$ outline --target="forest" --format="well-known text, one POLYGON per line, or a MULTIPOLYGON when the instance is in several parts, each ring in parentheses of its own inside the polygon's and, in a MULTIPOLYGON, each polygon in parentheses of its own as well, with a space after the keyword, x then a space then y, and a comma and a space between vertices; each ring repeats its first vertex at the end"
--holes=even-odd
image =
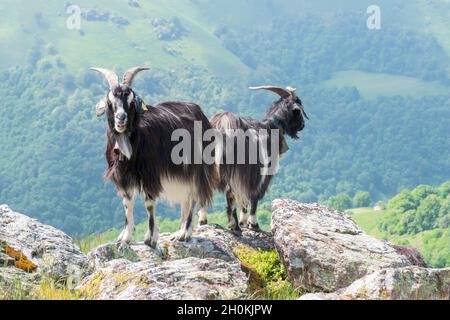
MULTIPOLYGON (((170 100, 193 101, 201 105, 208 117, 225 110, 260 119, 275 97, 268 94, 250 92, 246 88, 251 85, 275 84, 296 86, 310 119, 299 140, 288 140, 290 150, 282 160, 281 168, 264 200, 266 208, 272 199, 283 197, 308 202, 332 203, 334 197, 344 193, 349 196, 343 210, 355 202, 362 206, 391 198, 405 188, 411 189, 421 184, 438 186, 450 178, 450 138, 450 86, 448 53, 435 38, 392 24, 377 33, 361 27, 365 23, 364 16, 345 12, 328 21, 316 16, 293 18, 276 17, 264 24, 238 26, 216 25, 214 35, 225 49, 244 66, 239 74, 223 74, 198 63, 184 63, 167 68, 154 65, 136 81, 135 88, 147 104, 170 100), (374 83, 368 89, 356 82, 352 85, 329 84, 339 71, 357 70, 364 75, 389 74, 398 85, 398 95, 387 94, 374 83), (420 87, 400 86, 409 79, 437 88, 433 94, 420 93, 420 87), (374 95, 364 94, 370 89, 374 95)), ((123 221, 122 208, 112 186, 101 179, 106 165, 103 155, 105 144, 105 120, 95 118, 94 105, 107 89, 101 79, 87 69, 92 65, 79 65, 76 69, 56 44, 35 34, 32 47, 26 52, 26 62, 19 66, 0 69, 0 94, 3 100, 0 121, 0 200, 14 208, 76 236, 82 236, 120 226, 123 221)), ((423 225, 392 218, 383 230, 396 233, 422 230, 423 225)), ((160 217, 178 218, 177 209, 160 203, 157 213, 160 217)), ((213 211, 224 211, 224 198, 218 194, 213 211)), ((138 220, 144 220, 144 211, 140 205, 137 209, 138 220)), ((191 37, 186 23, 181 39, 191 37)), ((448 218, 448 206, 440 209, 448 218)), ((431 199, 422 206, 433 206, 431 199)), ((101 24, 91 20, 92 27, 101 24)), ((130 67, 120 65, 121 70, 130 67)))

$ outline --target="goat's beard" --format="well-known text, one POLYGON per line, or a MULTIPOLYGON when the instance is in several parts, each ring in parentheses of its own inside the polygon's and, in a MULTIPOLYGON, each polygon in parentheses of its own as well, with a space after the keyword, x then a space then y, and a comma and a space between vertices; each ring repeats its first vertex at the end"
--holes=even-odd
POLYGON ((299 139, 299 134, 298 136, 299 130, 293 129, 288 129, 286 132, 289 137, 295 140, 299 139))
POLYGON ((287 120, 286 120, 282 118, 275 118, 275 122, 279 128, 281 128, 284 132, 284 134, 288 135, 290 138, 295 139, 299 139, 299 135, 298 135, 301 130, 301 125, 291 119, 287 120))
POLYGON ((119 134, 125 133, 127 131, 127 127, 126 126, 122 127, 120 127, 116 125, 115 126, 115 131, 119 134))
POLYGON ((128 135, 126 132, 122 133, 115 134, 116 145, 115 145, 114 149, 118 149, 122 155, 123 154, 129 161, 131 158, 133 153, 131 143, 128 135))

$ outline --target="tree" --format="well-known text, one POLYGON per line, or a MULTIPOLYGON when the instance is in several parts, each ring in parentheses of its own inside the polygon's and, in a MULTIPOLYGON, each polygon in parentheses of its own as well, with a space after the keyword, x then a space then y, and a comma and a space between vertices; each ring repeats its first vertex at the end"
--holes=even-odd
POLYGON ((342 193, 330 198, 325 204, 339 211, 345 211, 346 209, 350 209, 352 205, 352 201, 351 197, 347 194, 346 193, 342 193))
POLYGON ((369 207, 371 202, 371 197, 369 192, 365 192, 361 191, 357 193, 356 193, 353 199, 353 207, 357 208, 362 207, 369 207))

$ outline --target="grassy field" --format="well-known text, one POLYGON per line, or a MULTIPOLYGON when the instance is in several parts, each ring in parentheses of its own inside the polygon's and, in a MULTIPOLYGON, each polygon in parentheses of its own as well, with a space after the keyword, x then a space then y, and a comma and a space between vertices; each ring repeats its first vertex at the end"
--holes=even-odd
POLYGON ((341 71, 333 74, 331 79, 325 82, 325 86, 347 87, 345 86, 356 87, 363 97, 373 99, 380 95, 385 96, 393 96, 398 95, 416 97, 431 95, 441 95, 448 94, 450 88, 436 82, 429 82, 414 78, 380 73, 380 74, 357 71, 341 71))

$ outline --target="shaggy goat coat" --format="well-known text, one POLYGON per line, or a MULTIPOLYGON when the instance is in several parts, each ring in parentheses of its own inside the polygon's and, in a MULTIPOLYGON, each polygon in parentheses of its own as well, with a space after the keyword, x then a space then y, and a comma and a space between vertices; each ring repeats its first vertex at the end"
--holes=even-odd
MULTIPOLYGON (((178 142, 171 139, 173 132, 178 129, 186 129, 191 135, 191 145, 194 147, 199 145, 199 141, 194 141, 194 122, 201 121, 203 132, 212 127, 198 105, 190 103, 168 102, 153 106, 148 106, 148 111, 141 113, 133 113, 133 121, 130 126, 129 140, 133 151, 131 159, 122 161, 120 152, 115 148, 117 134, 113 129, 113 115, 111 111, 107 111, 108 122, 106 159, 108 163, 108 168, 105 173, 105 177, 111 180, 120 192, 128 193, 133 192, 143 193, 150 200, 157 200, 165 191, 164 184, 176 183, 192 187, 194 193, 192 197, 201 207, 211 204, 214 186, 214 165, 200 164, 188 164, 174 164, 171 158, 172 150, 178 142)), ((169 195, 167 199, 170 202, 178 202, 174 198, 169 195)), ((207 144, 202 141, 201 146, 203 151, 207 144)))

